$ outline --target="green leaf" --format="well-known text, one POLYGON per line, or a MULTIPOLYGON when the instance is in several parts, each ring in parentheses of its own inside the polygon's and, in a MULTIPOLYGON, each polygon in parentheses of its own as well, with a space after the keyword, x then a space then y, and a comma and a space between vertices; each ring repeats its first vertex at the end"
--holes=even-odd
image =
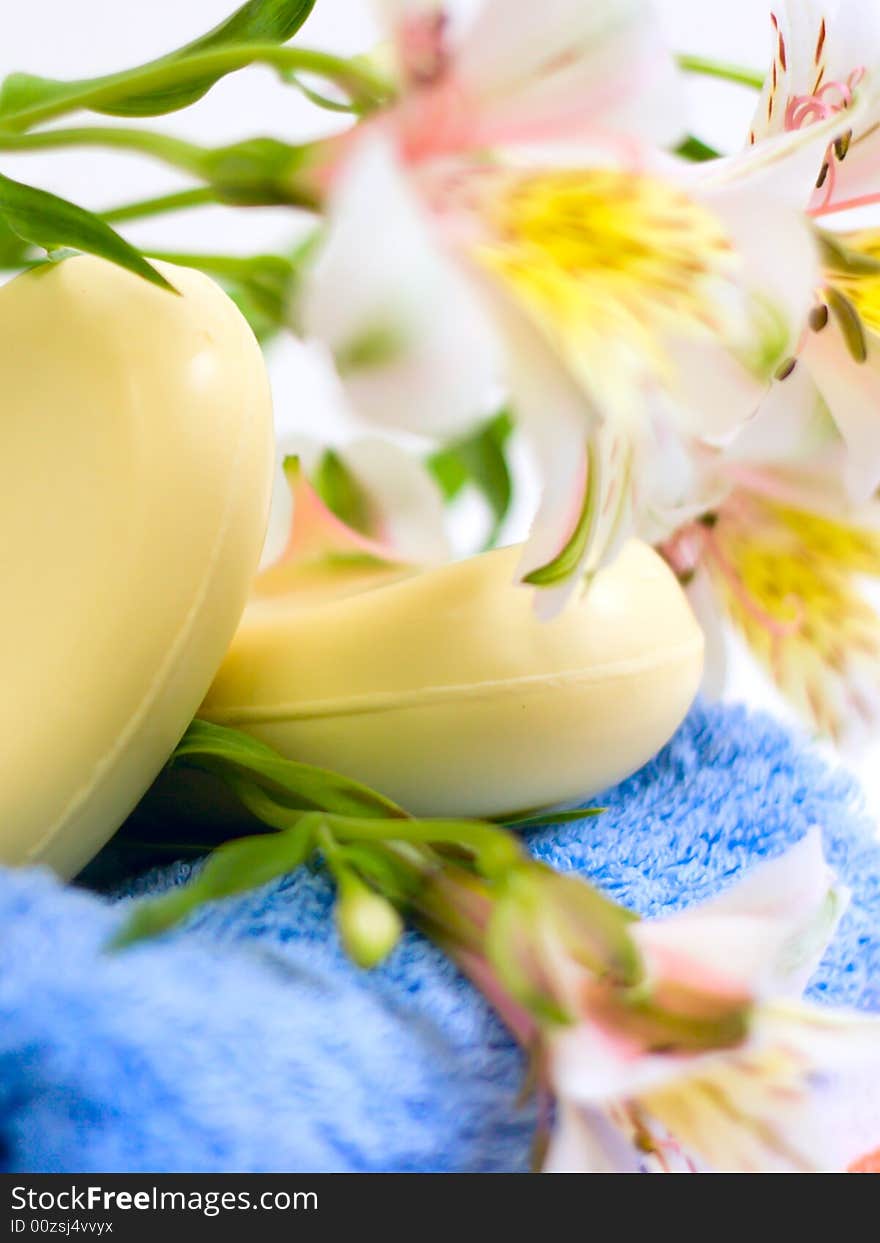
POLYGON ((312 10, 315 0, 250 0, 219 26, 181 48, 155 60, 121 73, 98 78, 67 82, 20 73, 8 76, 0 92, 0 119, 14 125, 16 114, 43 105, 59 105, 69 100, 75 108, 77 97, 90 95, 95 89, 123 85, 128 77, 139 78, 193 59, 196 63, 192 75, 174 76, 168 85, 159 84, 149 91, 126 94, 122 89, 104 104, 85 105, 105 114, 128 117, 161 115, 187 107, 202 97, 224 74, 223 70, 207 73, 199 68, 198 61, 203 54, 234 46, 286 42, 297 32, 312 10))
POLYGON ((110 945, 118 949, 172 928, 204 903, 254 888, 303 864, 318 845, 337 876, 370 883, 392 903, 406 903, 427 874, 435 873, 445 846, 462 847, 472 865, 486 877, 500 878, 521 867, 525 858, 520 840, 499 826, 483 821, 413 819, 388 799, 338 774, 283 759, 271 748, 248 735, 196 719, 171 757, 172 761, 219 775, 252 813, 277 830, 274 834, 250 836, 219 846, 193 880, 181 889, 138 905, 110 945))
POLYGON ((366 535, 372 535, 372 509, 368 495, 337 453, 329 449, 323 454, 311 481, 317 493, 332 512, 351 528, 366 535))
POLYGON ((5 218, 0 213, 0 269, 6 270, 17 269, 24 265, 28 258, 30 247, 28 243, 8 225, 5 218))
POLYGON ((43 248, 50 254, 66 248, 73 248, 108 260, 164 289, 173 291, 173 286, 135 249, 97 215, 53 194, 13 180, 0 173, 0 214, 11 231, 26 242, 43 248))
POLYGON ((407 815, 399 806, 367 787, 336 773, 313 766, 284 759, 269 747, 244 733, 197 719, 193 721, 173 754, 172 763, 194 767, 224 777, 228 774, 243 776, 273 793, 282 806, 293 809, 321 810, 346 816, 406 819, 407 815))
POLYGON ((506 454, 506 446, 512 431, 513 423, 510 413, 505 410, 498 414, 474 434, 452 443, 430 457, 428 464, 447 501, 453 500, 469 482, 473 484, 487 501, 493 517, 493 524, 485 544, 486 549, 495 546, 512 501, 513 486, 506 454))
POLYGON ((720 158, 720 152, 693 135, 689 135, 681 141, 675 149, 675 154, 692 162, 701 163, 720 158))
POLYGON ((501 821, 507 828, 518 831, 523 831, 579 821, 588 818, 594 817, 604 813, 605 808, 582 808, 578 809, 550 812, 518 819, 501 821))
POLYGON ((161 897, 138 904, 128 920, 111 940, 110 949, 120 949, 142 940, 165 932, 189 916, 202 904, 241 893, 260 886, 299 867, 311 853, 321 818, 314 814, 300 815, 298 824, 289 831, 248 837, 226 843, 211 854, 204 867, 189 884, 161 897))

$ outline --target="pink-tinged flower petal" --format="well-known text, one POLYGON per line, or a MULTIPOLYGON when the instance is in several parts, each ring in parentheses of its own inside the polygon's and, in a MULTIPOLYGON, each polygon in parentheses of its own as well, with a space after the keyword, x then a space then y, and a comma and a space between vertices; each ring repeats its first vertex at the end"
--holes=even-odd
POLYGON ((453 434, 468 427, 488 410, 498 369, 496 338, 471 287, 442 249, 388 144, 376 134, 358 143, 332 192, 327 237, 308 276, 303 305, 305 331, 329 343, 355 409, 373 422, 430 434, 453 434))
POLYGON ((293 499, 291 527, 287 544, 276 565, 297 563, 311 565, 342 557, 362 557, 389 562, 394 559, 394 552, 389 546, 362 534, 347 525, 330 510, 309 481, 303 466, 296 456, 285 459, 284 471, 293 499))
POLYGON ((822 332, 808 334, 799 364, 807 368, 842 435, 848 449, 845 467, 845 478, 853 500, 860 503, 868 500, 880 485, 880 343, 872 333, 867 335, 868 358, 865 362, 857 363, 851 355, 835 318, 831 316, 822 332))
POLYGON ((253 587, 253 601, 268 601, 284 596, 295 600, 301 605, 338 598, 369 590, 412 575, 420 568, 402 560, 396 550, 351 528, 332 512, 313 488, 298 457, 288 457, 284 464, 284 476, 293 500, 290 509, 292 520, 285 545, 272 561, 263 565, 253 587))
MULTIPOLYGON (((298 459, 308 477, 313 479, 329 453, 348 478, 357 495, 358 509, 357 533, 368 538, 383 549, 387 557, 412 564, 424 565, 442 563, 450 558, 451 550, 446 528, 444 500, 436 481, 422 459, 392 441, 372 437, 356 439, 340 446, 327 446, 309 438, 296 436, 284 439, 279 446, 285 457, 298 459)), ((288 496, 287 505, 273 496, 273 506, 279 514, 269 522, 280 525, 283 513, 287 513, 287 532, 291 521, 291 487, 298 488, 282 473, 283 492, 288 496)), ((275 535, 276 558, 283 550, 275 535)))
POLYGON ((518 0, 486 0, 469 30, 464 34, 453 72, 465 95, 475 102, 474 126, 485 144, 513 144, 570 139, 582 133, 606 130, 669 146, 683 133, 684 110, 680 85, 672 57, 662 41, 652 7, 640 0, 547 0, 540 6, 518 0))
MULTIPOLYGON (((694 942, 700 947, 705 935, 702 920, 726 919, 763 926, 765 939, 763 961, 756 964, 760 990, 778 995, 800 996, 817 967, 848 904, 849 895, 825 861, 820 830, 815 827, 796 845, 781 856, 756 867, 721 895, 674 918, 683 922, 692 916, 694 942)), ((658 928, 661 922, 644 926, 658 928)))
POLYGON ((448 20, 445 4, 440 0, 374 0, 382 26, 386 28, 395 47, 400 75, 410 87, 432 82, 445 71, 448 51, 448 20))
POLYGON ((407 25, 443 12, 444 6, 443 0, 373 0, 378 17, 390 34, 394 35, 407 25))
POLYGON ((825 861, 820 830, 814 827, 798 843, 776 858, 760 863, 721 894, 690 910, 693 915, 709 914, 751 918, 768 918, 786 925, 791 933, 799 930, 805 920, 811 921, 824 904, 828 894, 835 885, 835 874, 825 861))
POLYGON ((690 911, 666 920, 646 923, 635 930, 633 935, 644 955, 651 975, 657 979, 674 980, 698 992, 721 997, 748 997, 757 994, 784 942, 784 934, 772 920, 711 913, 699 914, 690 911))
POLYGON ((663 920, 643 922, 632 933, 646 957, 649 970, 657 979, 675 979, 708 993, 739 990, 751 997, 786 994, 800 995, 821 959, 848 901, 848 892, 837 884, 823 857, 820 832, 816 829, 780 858, 760 865, 721 896, 663 920))
POLYGON ((578 1106, 598 1109, 613 1106, 616 1102, 630 1100, 681 1075, 691 1059, 679 1054, 647 1054, 635 1040, 628 1041, 591 1023, 588 1016, 585 1022, 557 1029, 549 1040, 550 1079, 557 1099, 578 1106))

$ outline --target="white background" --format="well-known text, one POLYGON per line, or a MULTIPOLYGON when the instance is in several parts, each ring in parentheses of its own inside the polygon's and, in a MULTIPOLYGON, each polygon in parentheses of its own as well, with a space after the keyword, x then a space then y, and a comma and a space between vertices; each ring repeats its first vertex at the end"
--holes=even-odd
MULTIPOLYGON (((172 49, 221 21, 236 5, 236 0, 32 0, 27 4, 0 0, 0 75, 16 69, 56 77, 82 77, 122 69, 172 49)), ((204 144, 218 144, 267 133, 296 143, 333 128, 336 121, 310 107, 293 89, 282 87, 267 68, 252 68, 226 79, 186 113, 145 123, 204 144)), ((2 170, 98 210, 183 187, 187 178, 145 160, 123 154, 77 151, 0 157, 2 170)), ((761 68, 768 62, 770 47, 769 0, 740 0, 733 6, 702 0, 658 0, 672 47, 761 68)), ((285 209, 239 211, 210 207, 128 227, 132 241, 158 249, 247 252, 289 243, 299 225, 285 209)), ((344 425, 345 409, 335 381, 312 355, 291 341, 275 349, 270 363, 280 430, 307 429, 318 438, 333 436, 344 425)), ((690 81, 693 130, 723 150, 734 150, 741 144, 754 101, 753 91, 703 79, 690 81)), ((346 54, 369 49, 378 37, 368 0, 319 0, 298 41, 346 54)), ((735 650, 730 695, 782 711, 778 701, 740 653, 735 650)), ((857 764, 873 808, 880 811, 880 745, 857 764)))

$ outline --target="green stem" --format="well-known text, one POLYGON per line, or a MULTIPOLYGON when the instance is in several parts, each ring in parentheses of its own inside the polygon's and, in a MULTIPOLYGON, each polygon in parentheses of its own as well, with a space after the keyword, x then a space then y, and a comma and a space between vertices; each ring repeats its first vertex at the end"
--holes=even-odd
POLYGON ((198 173, 206 150, 197 145, 169 135, 131 127, 84 126, 20 134, 0 133, 0 151, 17 153, 76 146, 126 150, 149 156, 188 172, 198 173))
POLYGON ((472 853, 480 870, 487 876, 499 875, 522 863, 523 851, 518 840, 511 834, 487 823, 449 820, 368 820, 334 815, 328 818, 337 836, 343 840, 381 842, 398 841, 414 844, 435 845, 443 844, 460 846, 472 853))
POLYGON ((76 110, 108 111, 127 98, 172 90, 198 80, 222 76, 254 64, 269 65, 280 72, 295 71, 312 73, 346 91, 354 104, 365 110, 385 102, 389 94, 388 82, 363 61, 356 62, 317 50, 272 44, 253 44, 214 48, 174 61, 143 66, 137 69, 80 82, 72 82, 52 96, 1 116, 2 127, 16 131, 25 130, 76 110))
POLYGON ((195 187, 121 205, 101 213, 102 219, 108 223, 116 223, 138 220, 218 202, 218 197, 211 187, 195 187))
POLYGON ((677 59, 679 67, 687 72, 699 75, 712 77, 761 90, 765 77, 764 73, 738 65, 721 62, 690 54, 678 54, 677 59))
POLYGON ((196 268, 233 279, 244 277, 252 271, 254 264, 262 259, 273 259, 270 255, 251 255, 241 256, 202 252, 155 251, 149 250, 149 256, 157 261, 196 268))

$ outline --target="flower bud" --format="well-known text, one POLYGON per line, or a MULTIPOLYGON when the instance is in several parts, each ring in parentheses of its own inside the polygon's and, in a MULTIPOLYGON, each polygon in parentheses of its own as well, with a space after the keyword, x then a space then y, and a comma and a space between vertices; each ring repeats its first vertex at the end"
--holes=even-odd
POLYGON ((393 949, 403 932, 403 922, 397 910, 384 898, 370 889, 350 873, 342 880, 336 907, 336 920, 340 936, 347 953, 358 966, 369 970, 381 963, 393 949))

